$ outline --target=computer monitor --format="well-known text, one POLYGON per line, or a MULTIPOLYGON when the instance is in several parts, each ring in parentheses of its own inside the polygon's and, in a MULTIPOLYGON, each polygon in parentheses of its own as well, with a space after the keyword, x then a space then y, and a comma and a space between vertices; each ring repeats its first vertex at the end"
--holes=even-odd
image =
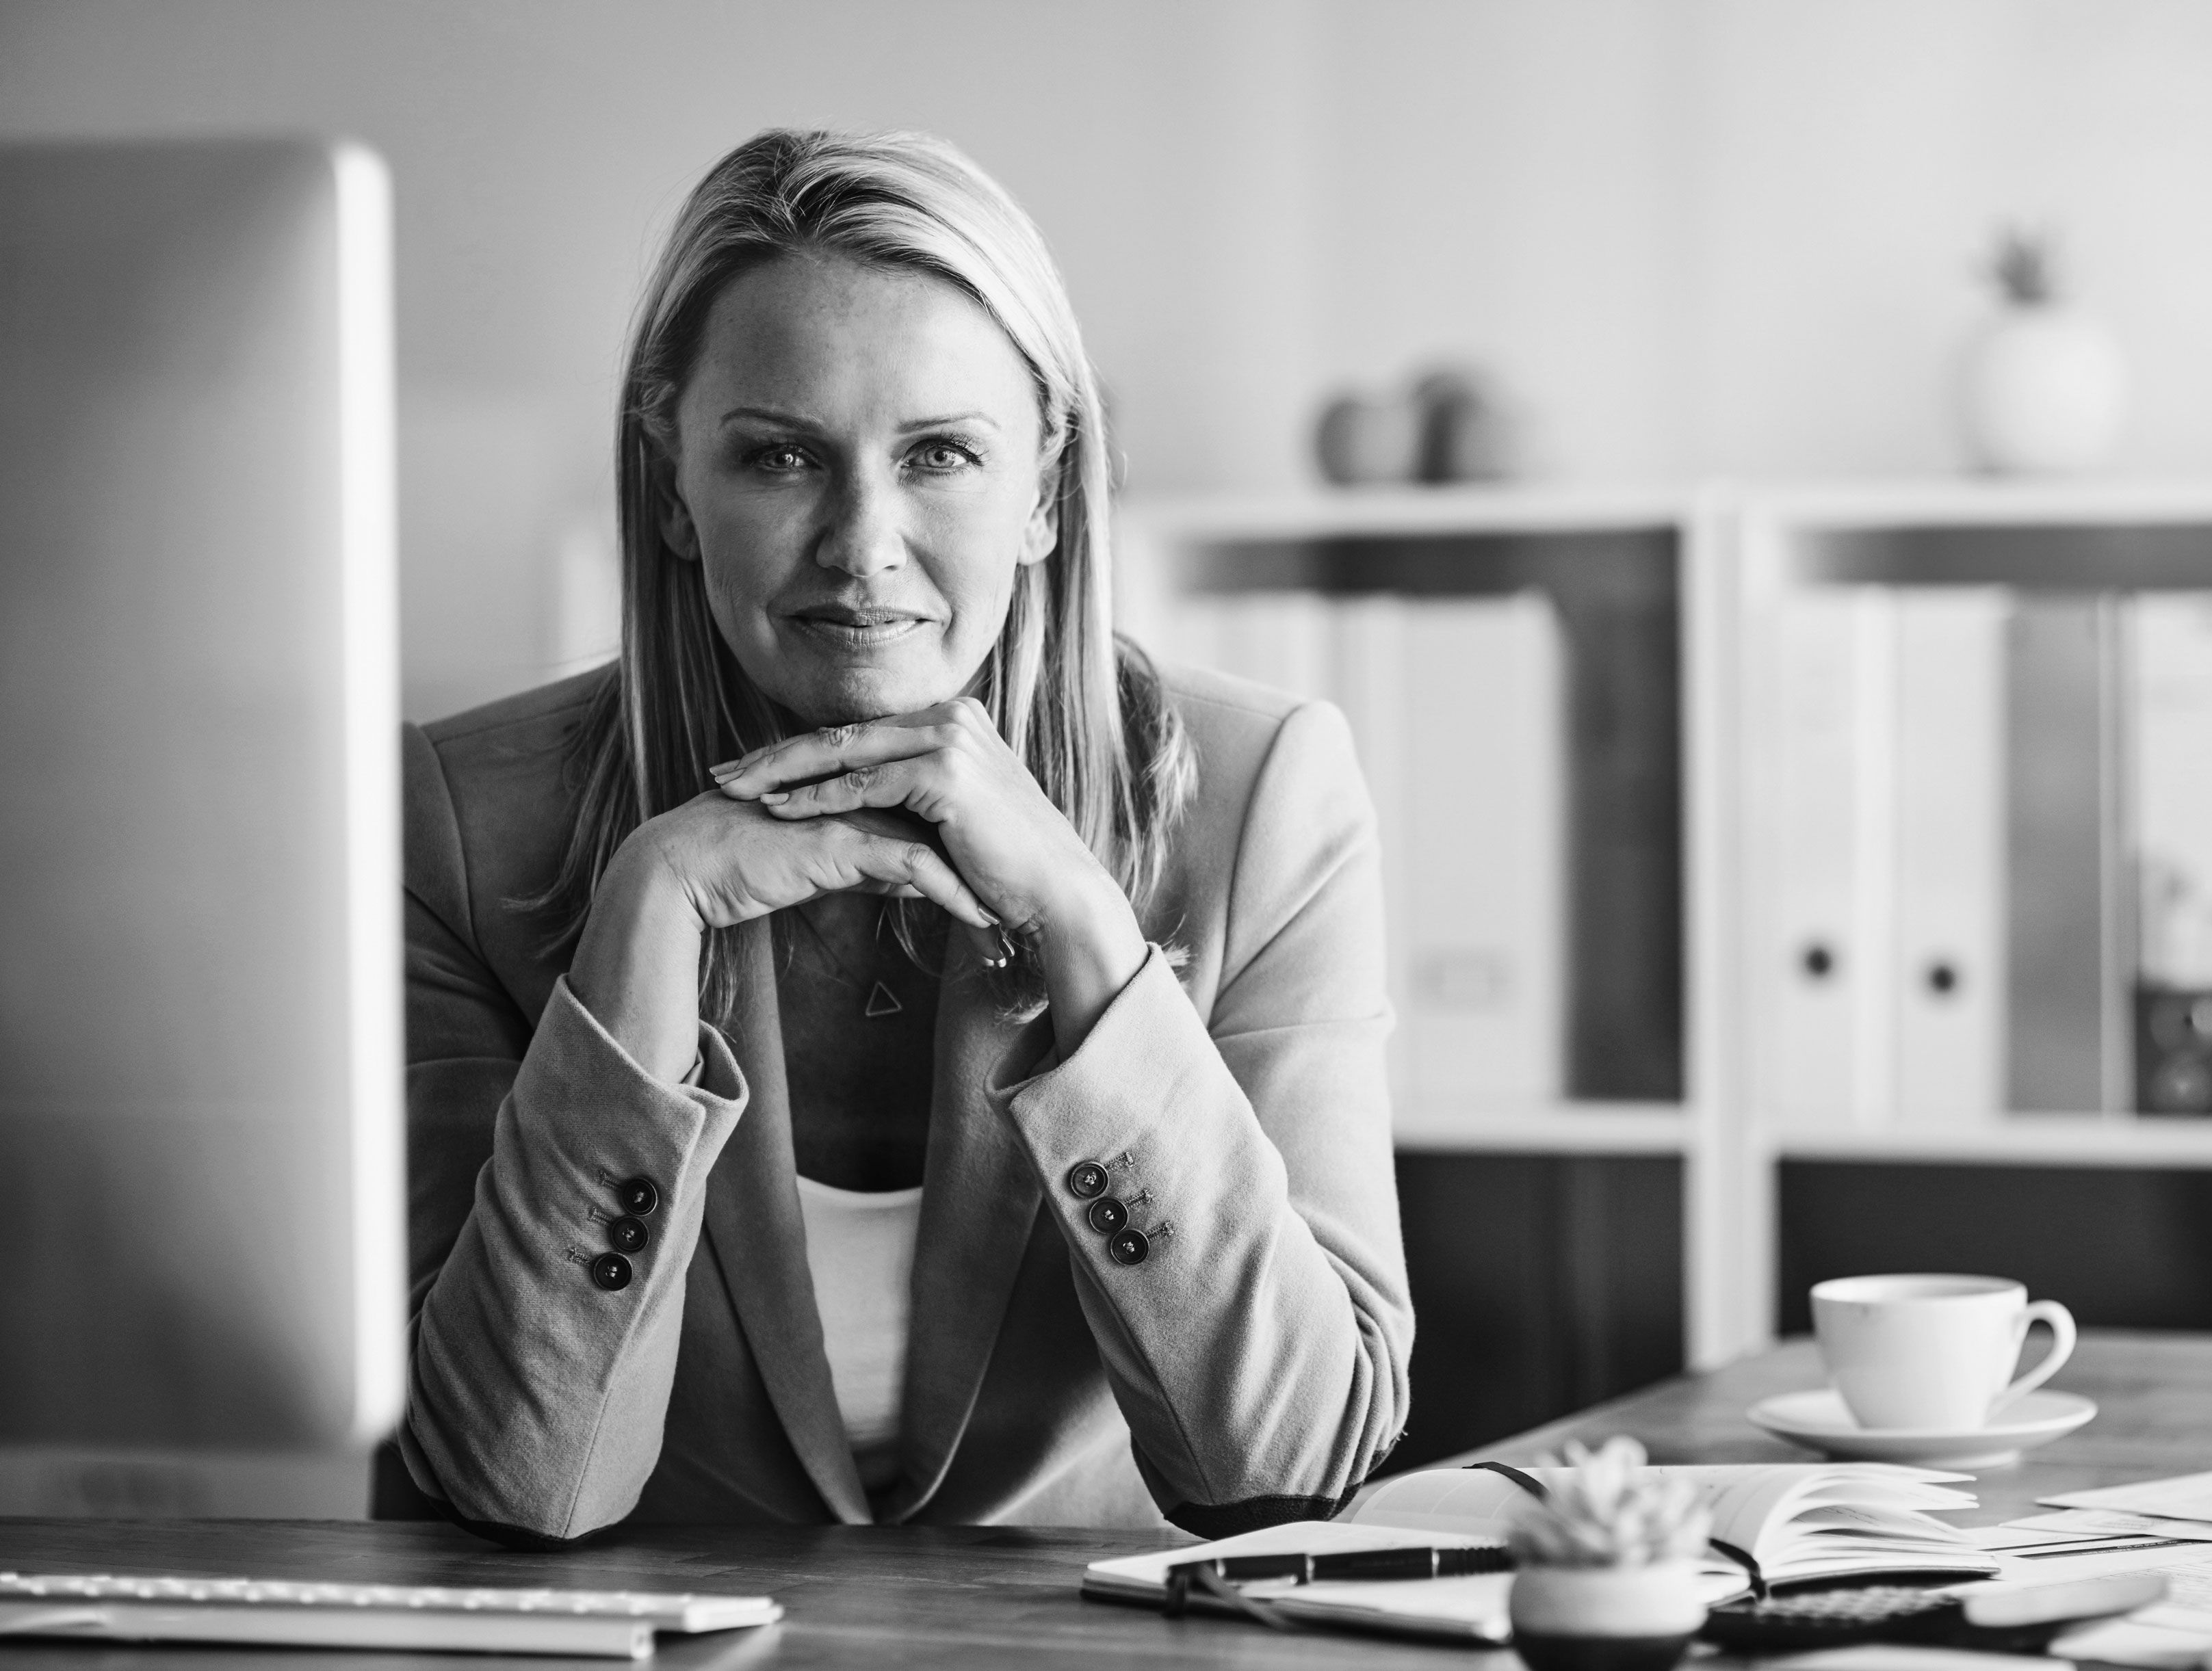
POLYGON ((8 1181, 9 1279, 0 1285, 0 1444, 184 1450, 366 1447, 395 1423, 403 1389, 404 1295, 392 394, 388 189, 380 162, 353 146, 258 141, 0 147, 0 1178, 8 1181))

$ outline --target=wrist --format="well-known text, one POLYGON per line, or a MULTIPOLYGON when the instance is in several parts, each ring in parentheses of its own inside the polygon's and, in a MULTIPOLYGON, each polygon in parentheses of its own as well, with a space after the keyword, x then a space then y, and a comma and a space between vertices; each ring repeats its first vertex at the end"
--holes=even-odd
POLYGON ((1112 996, 1133 977, 1147 955, 1147 945, 1132 906, 1114 881, 1102 870, 1095 885, 1075 892, 1035 923, 1047 983, 1056 1000, 1082 992, 1091 1005, 1112 996))
POLYGON ((1029 925, 1048 960, 1056 950, 1070 953, 1085 948, 1142 941, 1142 935, 1126 895, 1103 866, 1092 865, 1085 873, 1070 878, 1068 886, 1040 909, 1029 925))
POLYGON ((1097 871, 1098 885, 1075 892, 1066 905, 1040 924, 1043 970, 1057 1044, 1063 1059, 1073 1057, 1101 1016, 1143 967, 1148 949, 1132 906, 1103 868, 1097 871))
POLYGON ((593 912, 606 904, 622 917, 647 919, 664 930, 688 929, 695 934, 702 934, 707 924, 685 876, 649 824, 633 832, 611 857, 593 893, 593 912))
POLYGON ((672 1083, 689 1071, 696 1047, 698 965, 703 927, 678 879, 635 839, 616 852, 600 879, 568 977, 572 994, 646 1072, 672 1083))

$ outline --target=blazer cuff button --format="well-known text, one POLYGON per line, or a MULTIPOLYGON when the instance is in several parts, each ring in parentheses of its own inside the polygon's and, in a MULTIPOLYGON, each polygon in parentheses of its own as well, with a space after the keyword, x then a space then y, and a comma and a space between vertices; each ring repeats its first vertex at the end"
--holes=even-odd
POLYGON ((620 1184, 616 1190, 617 1200, 625 1214, 641 1219, 650 1216, 659 1204, 659 1193, 655 1184, 648 1178, 641 1176, 632 1178, 620 1184))
POLYGON ((1123 1230, 1128 1223, 1129 1214, 1126 1205, 1114 1196, 1105 1196, 1093 1202, 1087 1211, 1086 1217, 1091 1227, 1101 1233, 1110 1235, 1123 1230))
POLYGON ((650 1240, 649 1233, 645 1225, 635 1217, 623 1216, 612 1220, 608 1226, 607 1238, 610 1247, 622 1254, 636 1254, 644 1250, 650 1240))
POLYGON ((1125 1229, 1109 1238, 1107 1244, 1108 1251, 1115 1262, 1124 1266, 1133 1266, 1142 1263, 1149 1255, 1151 1243, 1145 1232, 1133 1229, 1125 1229))
POLYGON ((1106 1169, 1097 1161, 1085 1161, 1074 1165, 1066 1177, 1066 1186, 1074 1196, 1087 1200, 1100 1196, 1106 1189, 1109 1179, 1106 1169))
POLYGON ((599 1256, 592 1262, 589 1268, 592 1279, 598 1287, 608 1292, 617 1292, 627 1287, 632 1280, 632 1268, 627 1259, 618 1253, 610 1252, 599 1256))

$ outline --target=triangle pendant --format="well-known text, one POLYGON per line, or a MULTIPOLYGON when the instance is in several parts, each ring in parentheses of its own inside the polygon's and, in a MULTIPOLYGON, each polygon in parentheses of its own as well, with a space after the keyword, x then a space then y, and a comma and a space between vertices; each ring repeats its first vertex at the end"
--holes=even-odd
POLYGON ((870 992, 864 1012, 865 1018, 875 1019, 902 1012, 903 1006, 882 981, 877 980, 870 992))

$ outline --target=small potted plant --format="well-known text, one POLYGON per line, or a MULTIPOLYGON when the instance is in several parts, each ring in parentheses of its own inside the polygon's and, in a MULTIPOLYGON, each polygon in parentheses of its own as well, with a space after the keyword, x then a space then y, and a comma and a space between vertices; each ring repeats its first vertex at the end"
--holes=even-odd
POLYGON ((1571 1443, 1564 1461, 1573 1472, 1554 1485, 1545 1499, 1525 1504, 1510 1534, 1517 1568, 1509 1601, 1516 1650, 1533 1671, 1668 1671, 1706 1617, 1698 1596, 1698 1565, 1710 1530, 1710 1515, 1687 1483, 1648 1469, 1643 1447, 1632 1438, 1615 1437, 1594 1453, 1571 1443))
POLYGON ((2060 281, 2054 241, 2048 234, 2014 226, 2002 231, 1985 269, 2001 305, 1986 318, 1970 344, 1962 369, 1960 397, 1966 444, 1978 466, 1992 473, 2011 475, 2056 475, 2087 470, 2107 462, 2119 438, 2127 410, 2126 369, 2115 340, 2100 319, 2068 299, 2060 281))

